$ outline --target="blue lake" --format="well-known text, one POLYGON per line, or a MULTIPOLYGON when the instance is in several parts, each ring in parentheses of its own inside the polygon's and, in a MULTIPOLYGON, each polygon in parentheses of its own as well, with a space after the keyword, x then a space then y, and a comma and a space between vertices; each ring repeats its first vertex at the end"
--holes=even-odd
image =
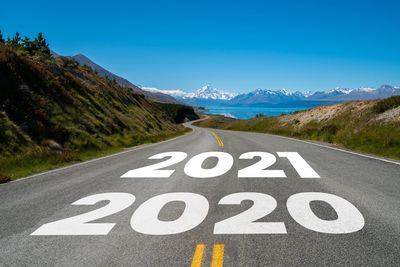
POLYGON ((312 103, 302 103, 302 105, 296 106, 287 107, 277 106, 262 107, 246 106, 223 106, 209 107, 205 107, 206 109, 205 113, 213 115, 223 115, 227 117, 230 117, 238 119, 248 119, 256 117, 256 115, 261 113, 267 116, 278 116, 282 114, 287 114, 296 111, 303 110, 326 103, 322 102, 318 103, 314 102, 312 103))

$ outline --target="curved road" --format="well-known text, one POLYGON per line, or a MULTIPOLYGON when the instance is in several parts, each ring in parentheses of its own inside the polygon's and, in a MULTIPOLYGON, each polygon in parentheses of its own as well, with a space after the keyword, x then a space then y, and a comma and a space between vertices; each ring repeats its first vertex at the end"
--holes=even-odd
MULTIPOLYGON (((198 128, 194 127, 193 133, 160 143, 142 146, 114 155, 52 171, 0 186, 0 266, 211 266, 323 266, 400 266, 400 163, 396 161, 386 161, 282 137, 262 134, 225 131, 198 128), (30 235, 45 224, 98 209, 106 205, 108 201, 101 201, 93 205, 70 205, 77 200, 101 193, 128 193, 135 196, 135 202, 125 209, 90 223, 116 223, 106 235, 39 235, 30 235), (256 222, 281 222, 287 233, 246 233, 245 222, 240 223, 236 234, 214 234, 214 224, 248 210, 254 204, 250 199, 235 205, 217 204, 224 197, 238 192, 263 193, 275 198, 278 206, 268 215, 262 209, 266 204, 261 201, 261 218, 256 222), (364 221, 360 229, 347 233, 325 233, 302 225, 288 210, 288 199, 296 193, 315 192, 328 193, 347 200, 356 211, 346 209, 341 204, 335 208, 344 209, 344 213, 335 210, 334 205, 323 201, 312 201, 308 207, 316 217, 299 212, 313 222, 322 221, 322 225, 339 219, 345 223, 331 228, 340 232, 361 225, 356 210, 360 212, 364 221), (217 177, 205 178, 192 178, 184 172, 184 165, 197 154, 211 151, 226 152, 234 158, 232 169, 217 177), (164 169, 175 169, 170 178, 120 178, 130 170, 163 161, 149 158, 157 153, 179 151, 187 153, 187 159, 164 169), (238 170, 253 164, 260 159, 238 159, 241 154, 253 151, 269 152, 276 157, 276 162, 268 169, 285 171, 286 178, 238 178, 238 170), (205 197, 210 205, 204 221, 198 219, 204 211, 204 204, 194 207, 181 201, 170 201, 158 212, 153 208, 141 204, 153 197, 174 192, 195 193, 205 197), (277 152, 297 152, 321 178, 302 178, 287 158, 278 156, 277 152), (140 207, 143 212, 137 215, 137 221, 144 220, 141 227, 150 231, 184 231, 176 234, 145 234, 133 229, 130 224, 132 215, 140 207), (158 222, 178 221, 176 225, 165 227, 152 226, 153 221, 158 222), (198 220, 197 225, 186 231, 179 228, 198 220)), ((204 169, 212 169, 218 162, 212 157, 197 165, 204 169)), ((65 226, 57 231, 77 231, 71 226, 65 226)), ((233 231, 230 227, 224 226, 221 231, 233 231)), ((201 174, 194 167, 188 172, 201 174)), ((247 213, 246 218, 251 222, 251 215, 247 213)))

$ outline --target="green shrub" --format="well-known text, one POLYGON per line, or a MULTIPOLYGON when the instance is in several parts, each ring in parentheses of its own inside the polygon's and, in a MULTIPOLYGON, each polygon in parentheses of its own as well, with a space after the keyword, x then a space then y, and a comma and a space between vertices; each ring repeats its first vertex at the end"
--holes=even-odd
POLYGON ((392 109, 400 106, 400 96, 393 96, 388 98, 380 100, 374 105, 374 112, 378 113, 382 113, 390 109, 392 109))
POLYGON ((257 113, 256 116, 256 118, 260 118, 265 117, 265 114, 263 113, 257 113))

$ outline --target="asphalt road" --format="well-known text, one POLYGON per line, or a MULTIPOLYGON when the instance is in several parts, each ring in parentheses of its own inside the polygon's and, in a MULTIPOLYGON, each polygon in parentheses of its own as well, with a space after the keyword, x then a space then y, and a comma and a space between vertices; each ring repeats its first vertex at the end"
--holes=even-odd
MULTIPOLYGON (((53 171, 6 184, 0 185, 0 266, 194 266, 202 262, 206 266, 232 266, 400 266, 400 162, 384 161, 272 135, 224 131, 195 128, 194 132, 178 138, 160 143, 140 147, 115 155, 53 171), (131 228, 131 215, 146 201, 156 196, 177 192, 195 193, 208 199, 209 209, 205 219, 189 230, 173 234, 146 234, 131 228), (315 231, 300 224, 289 212, 287 202, 292 195, 306 192, 319 192, 332 194, 348 201, 362 214, 364 225, 355 232, 334 234, 315 231), (101 201, 93 205, 70 205, 79 199, 102 193, 128 193, 135 196, 134 204, 121 211, 93 222, 98 223, 116 223, 107 235, 30 235, 45 224, 98 209, 106 205, 108 201, 101 201), (249 209, 254 203, 250 200, 245 200, 239 205, 223 205, 218 203, 223 197, 240 192, 250 192, 267 194, 277 200, 277 208, 256 222, 282 222, 287 233, 266 233, 250 234, 243 230, 246 222, 242 222, 236 234, 214 234, 214 224, 249 209), (217 177, 205 178, 194 178, 184 173, 184 166, 191 158, 201 153, 212 151, 226 152, 233 156, 234 165, 228 172, 217 177), (119 178, 130 170, 162 161, 148 158, 156 154, 170 151, 180 151, 188 154, 186 159, 165 169, 176 169, 170 178, 119 178), (238 170, 253 164, 257 159, 238 159, 241 154, 253 151, 264 151, 275 155, 277 161, 269 169, 284 170, 287 178, 238 178, 238 170), (301 178, 287 158, 278 157, 277 152, 297 152, 321 178, 301 178)), ((181 201, 169 201, 151 220, 146 217, 154 213, 154 208, 141 206, 142 214, 137 214, 137 222, 143 219, 142 228, 151 232, 179 231, 183 224, 198 220, 204 210, 181 201), (173 222, 178 221, 177 225, 162 227, 152 226, 152 221, 173 222), (190 210, 188 218, 184 216, 186 209, 190 210), (183 216, 187 221, 181 223, 183 216)), ((339 214, 333 206, 323 201, 314 201, 309 205, 313 213, 324 223, 341 219, 346 223, 335 228, 339 232, 349 228, 354 222, 355 212, 339 214)), ((200 166, 211 169, 217 164, 216 158, 207 158, 200 166)), ((76 231, 71 225, 67 230, 76 231)), ((189 172, 196 173, 195 167, 189 172)), ((221 229, 232 230, 229 226, 221 229)))

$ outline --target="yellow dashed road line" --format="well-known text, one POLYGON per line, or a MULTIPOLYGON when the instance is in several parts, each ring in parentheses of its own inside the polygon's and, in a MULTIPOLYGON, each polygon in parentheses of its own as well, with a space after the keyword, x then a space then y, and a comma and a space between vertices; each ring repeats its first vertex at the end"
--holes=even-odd
POLYGON ((211 267, 221 267, 223 266, 224 258, 224 245, 222 244, 215 244, 213 248, 213 252, 212 259, 211 267))
MULTIPOLYGON (((211 267, 223 267, 224 259, 224 245, 222 244, 216 244, 213 246, 213 250, 211 263, 211 267)), ((192 261, 191 267, 201 267, 204 260, 205 251, 206 245, 204 244, 197 244, 195 252, 192 261)))
POLYGON ((203 260, 204 256, 204 253, 206 245, 204 244, 198 244, 195 251, 192 262, 191 267, 201 267, 202 265, 203 260))
POLYGON ((217 141, 218 145, 218 146, 223 147, 224 147, 224 144, 222 140, 216 132, 212 132, 213 135, 217 141))

